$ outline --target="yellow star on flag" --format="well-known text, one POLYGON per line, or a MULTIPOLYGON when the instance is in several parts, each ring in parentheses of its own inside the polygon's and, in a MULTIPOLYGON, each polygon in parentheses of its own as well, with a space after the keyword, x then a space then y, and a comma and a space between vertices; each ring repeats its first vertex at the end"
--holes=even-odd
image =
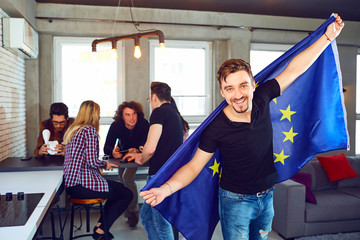
POLYGON ((284 162, 285 159, 289 157, 289 155, 284 155, 284 150, 282 150, 280 154, 278 154, 274 153, 274 154, 276 157, 276 158, 274 162, 274 163, 279 162, 280 162, 284 165, 285 165, 284 162))
POLYGON ((213 170, 213 176, 214 178, 215 173, 219 173, 219 169, 220 161, 218 164, 215 158, 214 163, 212 166, 208 167, 213 170))
POLYGON ((286 118, 291 122, 291 115, 295 114, 297 112, 295 111, 291 111, 290 108, 290 104, 289 104, 286 110, 281 110, 280 108, 280 110, 283 114, 283 115, 280 120, 280 121, 286 118))
POLYGON ((259 85, 258 82, 255 82, 255 87, 256 89, 259 85))
POLYGON ((293 140, 294 136, 295 136, 299 133, 294 133, 293 131, 293 127, 290 127, 292 128, 288 131, 290 132, 284 132, 283 130, 283 135, 284 133, 285 137, 283 141, 284 142, 288 140, 289 140, 293 143, 294 143, 293 140))

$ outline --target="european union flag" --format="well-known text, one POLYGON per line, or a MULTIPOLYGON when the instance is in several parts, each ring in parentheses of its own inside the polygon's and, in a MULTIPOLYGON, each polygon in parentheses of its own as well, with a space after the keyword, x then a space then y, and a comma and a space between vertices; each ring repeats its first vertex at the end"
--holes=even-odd
MULTIPOLYGON (((346 123, 346 112, 343 99, 341 74, 336 43, 334 40, 305 73, 300 76, 277 98, 272 101, 270 105, 271 116, 273 128, 273 146, 275 166, 279 175, 278 182, 286 180, 290 178, 295 174, 310 160, 318 153, 339 149, 346 149, 348 146, 348 137, 346 123)), ((289 50, 254 77, 257 83, 260 84, 279 75, 293 58, 317 40, 326 30, 327 26, 335 20, 335 17, 331 17, 309 36, 289 50)))
MULTIPOLYGON (((272 101, 270 105, 274 136, 273 140, 274 150, 274 160, 279 176, 278 182, 283 181, 291 177, 304 165, 318 153, 338 149, 347 148, 348 144, 344 104, 342 92, 342 82, 337 49, 335 40, 333 41, 309 69, 284 91, 282 95, 272 101)), ((173 194, 156 207, 168 221, 172 223, 183 235, 186 239, 203 240, 210 239, 219 220, 218 209, 218 185, 222 162, 221 154, 217 151, 195 180, 185 188, 173 194)), ((227 104, 224 100, 172 156, 142 190, 147 190, 154 187, 158 187, 168 180, 178 169, 191 160, 198 146, 201 133, 207 126, 227 104)), ((285 53, 266 68, 254 77, 256 82, 260 84, 275 77, 284 70, 293 57, 300 53, 318 39, 325 31, 328 25, 334 21, 336 17, 331 17, 313 33, 285 53)))

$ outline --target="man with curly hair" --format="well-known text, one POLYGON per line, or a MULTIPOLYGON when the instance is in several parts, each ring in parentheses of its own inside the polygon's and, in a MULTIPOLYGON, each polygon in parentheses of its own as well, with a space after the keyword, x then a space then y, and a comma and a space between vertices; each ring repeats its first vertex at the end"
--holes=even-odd
MULTIPOLYGON (((149 128, 149 123, 144 117, 143 107, 140 103, 133 101, 128 102, 124 102, 118 106, 117 110, 114 117, 114 121, 111 125, 109 129, 104 147, 104 153, 115 158, 121 158, 122 156, 121 150, 129 150, 129 152, 140 152, 140 147, 144 146, 146 141, 149 128), (118 139, 118 145, 114 145, 118 139)), ((135 228, 139 220, 138 197, 137 189, 135 181, 135 175, 138 168, 119 168, 119 172, 120 182, 122 183, 132 191, 134 195, 133 199, 126 211, 125 215, 128 219, 129 228, 135 228)))

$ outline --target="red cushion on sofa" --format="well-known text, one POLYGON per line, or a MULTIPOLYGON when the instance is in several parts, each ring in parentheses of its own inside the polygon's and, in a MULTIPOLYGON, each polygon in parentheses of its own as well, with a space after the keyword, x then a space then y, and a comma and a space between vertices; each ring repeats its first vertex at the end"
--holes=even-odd
POLYGON ((311 190, 312 182, 311 174, 303 173, 297 173, 290 179, 294 181, 302 184, 305 185, 306 193, 306 202, 317 204, 317 202, 315 196, 311 190))
POLYGON ((346 154, 339 154, 341 155, 327 156, 317 157, 322 167, 326 173, 328 177, 331 182, 343 179, 345 179, 359 176, 356 173, 351 167, 348 160, 345 155, 346 154))

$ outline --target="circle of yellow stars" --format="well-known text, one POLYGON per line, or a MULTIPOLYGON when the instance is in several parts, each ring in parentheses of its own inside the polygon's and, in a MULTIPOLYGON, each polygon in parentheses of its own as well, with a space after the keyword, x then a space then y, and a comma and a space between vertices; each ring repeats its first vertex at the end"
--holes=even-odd
MULTIPOLYGON (((286 120, 290 122, 291 122, 291 116, 295 114, 296 112, 297 111, 292 111, 291 108, 290 103, 287 108, 285 110, 281 109, 280 110, 281 114, 282 112, 282 118, 281 116, 280 121, 286 120)), ((299 134, 298 133, 293 131, 295 130, 293 128, 292 126, 288 132, 284 131, 281 132, 285 135, 283 142, 290 141, 293 143, 294 143, 294 137, 299 134)), ((289 155, 285 155, 284 150, 283 148, 282 151, 279 153, 274 153, 274 154, 276 158, 274 161, 275 163, 278 162, 283 163, 281 164, 285 165, 285 159, 286 159, 291 156, 289 155)), ((277 104, 276 97, 274 100, 275 104, 277 104)))
MULTIPOLYGON (((281 113, 283 114, 280 120, 281 121, 285 119, 287 119, 290 123, 291 121, 291 116, 296 113, 296 111, 292 111, 291 108, 290 103, 287 108, 285 110, 281 109, 280 110, 281 113)), ((294 143, 294 137, 299 134, 295 132, 294 131, 292 126, 288 132, 284 131, 281 132, 285 135, 283 142, 290 141, 293 143, 294 143)), ((283 148, 282 151, 279 153, 274 153, 274 154, 276 158, 273 163, 280 162, 284 165, 285 165, 285 159, 291 156, 289 155, 285 155, 284 150, 283 148)), ((277 98, 276 98, 272 100, 275 102, 273 103, 277 104, 277 98)), ((259 84, 260 83, 256 82, 255 86, 256 88, 259 84)), ((280 96, 282 94, 281 92, 280 96)))

